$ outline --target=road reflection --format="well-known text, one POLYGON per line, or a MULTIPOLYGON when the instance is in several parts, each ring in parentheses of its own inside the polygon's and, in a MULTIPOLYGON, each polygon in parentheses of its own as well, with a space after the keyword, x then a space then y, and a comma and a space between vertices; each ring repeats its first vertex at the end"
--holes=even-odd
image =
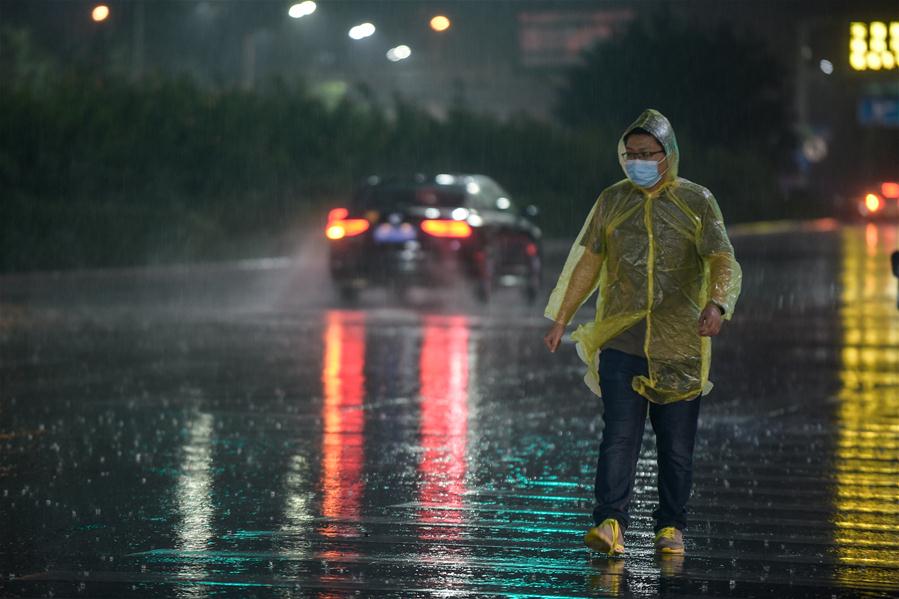
MULTIPOLYGON (((863 579, 867 581, 878 578, 876 567, 895 568, 899 566, 896 554, 899 547, 895 534, 899 521, 899 446, 895 440, 899 429, 899 313, 896 309, 896 282, 890 270, 889 255, 897 246, 897 226, 868 224, 864 229, 845 229, 842 233, 842 291, 840 313, 843 329, 840 372, 841 390, 839 396, 836 460, 835 523, 834 538, 839 565, 835 576, 840 583, 852 587, 865 567, 863 579)), ((884 569, 882 573, 884 583, 895 582, 895 570, 884 569)))
POLYGON ((470 548, 456 543, 465 536, 463 526, 467 519, 464 501, 466 490, 470 375, 469 324, 465 316, 424 316, 423 339, 419 363, 420 397, 419 443, 422 451, 419 463, 419 538, 427 542, 429 555, 425 560, 434 567, 431 583, 441 588, 459 588, 471 577, 467 564, 470 548))
POLYGON ((606 596, 619 597, 628 592, 628 581, 626 577, 625 562, 624 558, 608 558, 603 556, 590 558, 590 573, 587 580, 587 590, 596 593, 601 593, 606 596))
POLYGON ((329 311, 324 336, 324 354, 322 375, 323 395, 322 420, 323 424, 321 478, 322 503, 321 512, 326 521, 319 531, 325 537, 356 536, 359 527, 351 522, 358 521, 364 485, 363 478, 364 454, 364 412, 365 316, 362 312, 329 311))
MULTIPOLYGON (((184 552, 184 560, 178 571, 178 577, 187 580, 200 580, 206 577, 205 554, 213 537, 212 521, 214 510, 212 499, 213 488, 212 471, 213 460, 211 446, 214 429, 214 419, 210 413, 199 413, 188 424, 189 431, 187 441, 182 450, 180 469, 176 492, 178 511, 181 517, 181 525, 177 530, 177 550, 184 552), (192 559, 192 555, 196 555, 198 559, 192 559)), ((205 587, 199 586, 178 588, 178 597, 195 598, 208 596, 205 587)))
MULTIPOLYGON (((469 332, 467 318, 463 316, 425 316, 423 326, 423 341, 420 358, 420 441, 422 452, 419 468, 421 477, 420 502, 424 506, 419 516, 423 523, 464 523, 463 498, 466 491, 468 412, 469 356, 469 332), (442 506, 439 510, 429 509, 428 506, 442 506)), ((423 534, 425 538, 453 540, 460 538, 461 528, 441 526, 423 534)))

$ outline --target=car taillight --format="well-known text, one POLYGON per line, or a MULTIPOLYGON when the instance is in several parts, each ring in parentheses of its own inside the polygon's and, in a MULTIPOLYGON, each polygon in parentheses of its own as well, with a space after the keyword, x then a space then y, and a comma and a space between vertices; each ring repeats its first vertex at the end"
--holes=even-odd
POLYGON ((469 224, 464 221, 436 219, 422 220, 421 227, 424 232, 435 237, 450 238, 466 238, 472 236, 472 230, 469 224))
POLYGON ((882 202, 880 198, 876 194, 870 193, 865 196, 865 205, 869 212, 875 212, 879 210, 882 206, 882 202))
POLYGON ((533 257, 537 256, 539 252, 538 253, 538 248, 536 244, 531 242, 527 244, 526 248, 526 252, 528 256, 533 257))
POLYGON ((881 187, 882 195, 885 197, 894 199, 899 198, 899 182, 884 182, 881 187))
POLYGON ((335 208, 329 212, 328 221, 326 228, 326 236, 328 239, 335 240, 358 235, 369 229, 370 225, 369 221, 365 219, 348 219, 348 210, 345 208, 335 208))
POLYGON ((348 210, 345 208, 336 208, 329 211, 328 218, 329 223, 334 221, 341 220, 345 219, 348 215, 348 210))

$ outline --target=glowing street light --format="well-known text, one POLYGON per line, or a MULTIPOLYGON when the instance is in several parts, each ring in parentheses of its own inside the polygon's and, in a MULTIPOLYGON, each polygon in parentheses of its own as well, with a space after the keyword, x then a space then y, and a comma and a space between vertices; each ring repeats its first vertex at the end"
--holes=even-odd
POLYGON ((392 62, 398 62, 406 59, 411 56, 411 49, 406 45, 401 45, 390 49, 386 54, 387 58, 392 62))
POLYGON ((102 4, 94 7, 91 14, 92 20, 95 22, 100 22, 104 21, 108 18, 110 14, 110 10, 108 6, 102 4))
POLYGON ((451 22, 450 19, 443 15, 439 15, 432 18, 430 22, 430 26, 434 31, 441 32, 448 30, 451 26, 451 22))
POLYGON ((348 36, 354 40, 360 40, 369 37, 375 33, 376 29, 374 25, 370 23, 363 23, 350 29, 348 36))
POLYGON ((290 7, 288 13, 291 18, 298 19, 312 14, 316 11, 317 7, 315 2, 311 0, 307 0, 300 3, 295 4, 290 7))

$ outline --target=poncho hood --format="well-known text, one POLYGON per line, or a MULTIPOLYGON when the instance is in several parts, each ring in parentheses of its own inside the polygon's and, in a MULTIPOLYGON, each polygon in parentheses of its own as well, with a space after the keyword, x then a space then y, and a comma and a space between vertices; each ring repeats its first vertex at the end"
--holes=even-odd
POLYGON ((679 150, 674 131, 668 119, 660 111, 653 109, 647 109, 625 130, 619 140, 618 147, 619 162, 626 175, 624 154, 625 150, 625 137, 637 128, 647 131, 656 138, 665 150, 668 168, 664 175, 664 181, 669 182, 676 181, 679 169, 679 150))

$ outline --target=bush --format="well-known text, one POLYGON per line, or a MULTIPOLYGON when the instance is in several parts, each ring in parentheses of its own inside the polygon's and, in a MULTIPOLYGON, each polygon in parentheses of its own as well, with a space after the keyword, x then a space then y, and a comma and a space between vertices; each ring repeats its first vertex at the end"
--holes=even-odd
MULTIPOLYGON (((595 125, 571 132, 521 115, 504 121, 459 107, 441 120, 400 99, 390 113, 368 101, 346 99, 331 106, 310 94, 302 84, 278 82, 255 94, 237 90, 211 90, 184 79, 155 78, 138 85, 117 78, 72 72, 39 85, 0 86, 0 183, 5 191, 2 206, 2 271, 94 267, 235 257, 236 251, 259 255, 277 251, 276 242, 293 228, 305 225, 326 206, 345 201, 356 182, 370 173, 439 172, 481 172, 495 177, 521 204, 534 203, 542 209, 541 224, 548 235, 572 236, 578 229, 600 189, 623 177, 615 155, 620 125, 595 125)), ((730 222, 786 214, 768 167, 747 151, 736 156, 713 147, 697 153, 685 146, 683 174, 710 187, 717 195, 730 222)))

